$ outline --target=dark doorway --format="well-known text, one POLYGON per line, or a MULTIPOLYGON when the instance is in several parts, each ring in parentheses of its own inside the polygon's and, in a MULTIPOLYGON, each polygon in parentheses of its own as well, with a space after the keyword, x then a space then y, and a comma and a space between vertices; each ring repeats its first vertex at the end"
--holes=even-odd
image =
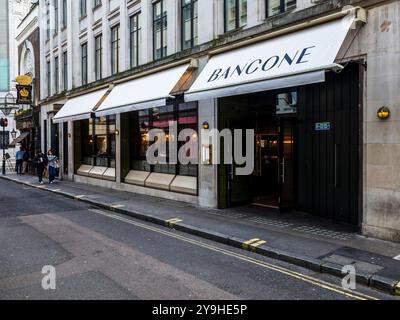
POLYGON ((278 186, 279 182, 279 133, 277 124, 266 128, 256 131, 256 142, 255 147, 256 149, 254 178, 255 183, 254 196, 254 201, 256 204, 274 207, 278 207, 279 194, 279 190, 278 186))
POLYGON ((63 173, 66 175, 68 175, 69 167, 68 169, 69 158, 68 145, 69 147, 68 141, 69 137, 68 128, 68 124, 69 123, 65 122, 63 124, 63 173))
POLYGON ((44 120, 43 123, 44 139, 44 144, 43 149, 42 151, 46 154, 47 154, 48 142, 48 131, 47 120, 44 120))
POLYGON ((59 155, 59 125, 52 122, 52 119, 51 121, 51 149, 56 156, 58 157, 59 155))
MULTIPOLYGON (((219 165, 218 186, 219 207, 223 208, 252 203, 268 207, 274 207, 281 210, 295 210, 358 225, 360 202, 360 167, 362 151, 360 141, 361 134, 360 121, 362 117, 360 81, 363 70, 359 63, 349 63, 341 73, 326 72, 326 82, 287 89, 219 99, 218 103, 219 129, 255 129, 255 167, 252 174, 244 177, 235 175, 235 165, 219 165)), ((221 142, 221 154, 225 143, 221 142)))

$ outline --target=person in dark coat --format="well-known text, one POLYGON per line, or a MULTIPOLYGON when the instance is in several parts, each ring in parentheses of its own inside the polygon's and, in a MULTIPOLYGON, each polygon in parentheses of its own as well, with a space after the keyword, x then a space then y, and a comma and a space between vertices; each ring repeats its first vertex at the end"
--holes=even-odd
POLYGON ((43 184, 43 175, 44 171, 48 164, 48 160, 46 155, 42 152, 40 151, 35 157, 33 162, 35 163, 40 184, 43 184))

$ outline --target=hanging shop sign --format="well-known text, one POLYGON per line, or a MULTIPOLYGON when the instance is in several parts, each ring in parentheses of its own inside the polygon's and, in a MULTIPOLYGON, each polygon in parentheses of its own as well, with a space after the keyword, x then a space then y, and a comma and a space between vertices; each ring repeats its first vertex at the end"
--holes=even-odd
POLYGON ((28 86, 32 84, 33 80, 33 78, 31 76, 27 75, 20 75, 16 77, 16 81, 19 85, 28 86))
POLYGON ((17 90, 17 104, 32 104, 32 86, 30 85, 18 85, 16 86, 17 90))

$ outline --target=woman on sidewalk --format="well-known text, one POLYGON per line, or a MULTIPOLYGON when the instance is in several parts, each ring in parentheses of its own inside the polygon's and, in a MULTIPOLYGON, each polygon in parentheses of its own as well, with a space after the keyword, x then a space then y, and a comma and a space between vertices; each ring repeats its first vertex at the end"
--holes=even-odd
POLYGON ((49 183, 52 184, 53 184, 56 176, 57 169, 59 166, 59 164, 57 156, 53 155, 53 154, 52 150, 49 150, 48 153, 47 157, 48 159, 48 165, 49 179, 49 183))

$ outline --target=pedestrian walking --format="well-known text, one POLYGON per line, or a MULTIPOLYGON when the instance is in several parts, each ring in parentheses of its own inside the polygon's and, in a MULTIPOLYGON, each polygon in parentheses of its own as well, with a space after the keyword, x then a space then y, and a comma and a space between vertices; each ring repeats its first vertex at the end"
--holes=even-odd
POLYGON ((28 173, 28 162, 30 161, 29 156, 30 158, 30 151, 25 151, 23 156, 22 165, 22 174, 24 174, 28 173))
POLYGON ((32 152, 32 151, 29 150, 25 153, 27 153, 27 169, 25 173, 27 173, 32 174, 34 170, 32 165, 34 156, 32 152))
POLYGON ((18 174, 22 174, 23 160, 25 153, 24 149, 21 147, 19 151, 16 154, 16 173, 18 174))
POLYGON ((59 167, 59 162, 58 157, 53 154, 52 150, 49 150, 48 153, 47 157, 48 159, 48 164, 49 182, 50 184, 54 183, 55 178, 57 174, 57 170, 59 167))
POLYGON ((43 175, 44 171, 48 164, 48 160, 46 155, 42 152, 41 151, 35 156, 33 161, 36 166, 38 176, 40 185, 41 184, 43 184, 43 175))

